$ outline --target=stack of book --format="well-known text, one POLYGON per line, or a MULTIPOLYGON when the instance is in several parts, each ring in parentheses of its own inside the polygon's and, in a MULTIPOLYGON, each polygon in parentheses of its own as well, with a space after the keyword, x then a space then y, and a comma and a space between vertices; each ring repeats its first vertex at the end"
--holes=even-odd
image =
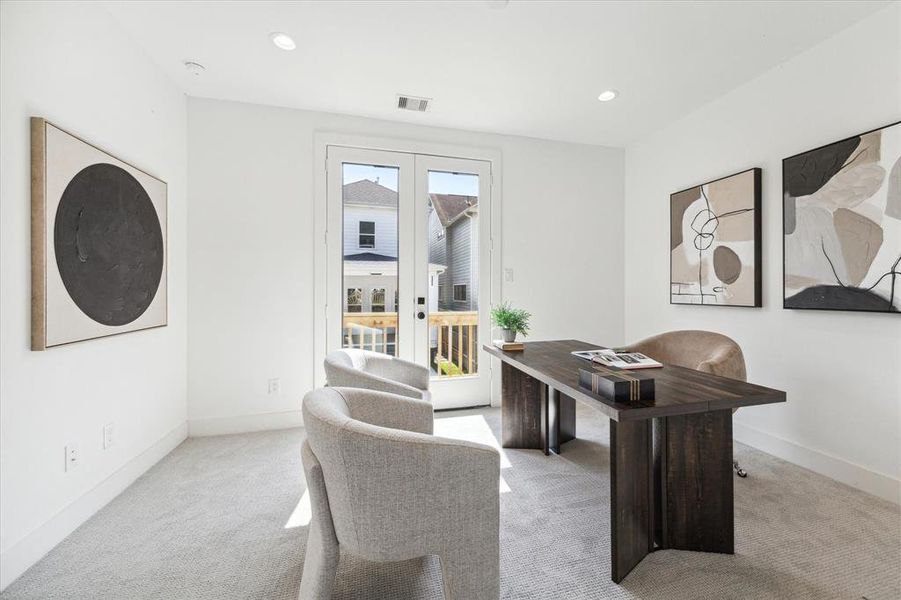
POLYGON ((580 369, 580 386, 594 393, 616 402, 627 402, 634 403, 654 399, 655 385, 654 378, 642 373, 634 373, 624 370, 593 365, 591 369, 580 369))
POLYGON ((502 340, 493 340, 493 344, 500 349, 504 351, 520 351, 524 350, 524 342, 506 342, 502 340))

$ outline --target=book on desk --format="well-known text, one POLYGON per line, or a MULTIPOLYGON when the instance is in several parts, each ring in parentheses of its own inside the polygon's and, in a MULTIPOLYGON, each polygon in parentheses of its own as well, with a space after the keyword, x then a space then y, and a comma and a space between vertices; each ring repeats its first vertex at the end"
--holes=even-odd
POLYGON ((580 386, 594 393, 616 402, 636 402, 653 399, 655 392, 655 383, 653 377, 644 373, 606 367, 596 364, 592 364, 591 368, 579 369, 579 382, 580 386))
POLYGON ((501 339, 497 340, 493 340, 493 344, 498 348, 504 351, 524 351, 524 342, 507 342, 501 339))
POLYGON ((628 370, 656 368, 661 368, 663 365, 659 362, 641 353, 624 350, 608 349, 596 349, 592 350, 573 351, 571 354, 579 358, 589 360, 602 366, 628 370))

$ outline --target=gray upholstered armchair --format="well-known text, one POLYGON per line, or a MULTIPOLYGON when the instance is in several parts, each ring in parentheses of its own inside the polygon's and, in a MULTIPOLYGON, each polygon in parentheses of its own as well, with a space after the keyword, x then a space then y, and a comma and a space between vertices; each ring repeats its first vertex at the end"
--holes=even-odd
POLYGON ((305 396, 302 408, 307 437, 303 444, 302 456, 312 509, 312 517, 300 590, 300 600, 326 600, 331 597, 340 551, 374 561, 399 561, 427 555, 439 555, 446 600, 497 600, 499 596, 499 454, 495 449, 480 444, 431 436, 433 428, 432 406, 427 402, 387 393, 361 389, 329 387, 312 391, 305 396))
POLYGON ((404 396, 430 401, 429 384, 429 370, 417 364, 381 353, 358 349, 343 349, 329 353, 326 357, 324 363, 328 385, 332 387, 346 387, 361 388, 398 394, 404 396))
MULTIPOLYGON (((743 381, 746 381, 746 368, 742 350, 736 342, 727 336, 713 332, 698 330, 682 330, 668 332, 647 338, 628 346, 628 349, 642 353, 660 362, 693 369, 743 381)), ((746 477, 747 473, 740 467, 737 461, 733 460, 733 465, 739 477, 746 477)))

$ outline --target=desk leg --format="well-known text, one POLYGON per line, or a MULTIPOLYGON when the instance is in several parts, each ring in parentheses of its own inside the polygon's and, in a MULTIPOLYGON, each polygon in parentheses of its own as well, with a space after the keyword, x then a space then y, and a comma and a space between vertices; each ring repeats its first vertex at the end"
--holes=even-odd
POLYGON ((546 454, 552 453, 561 454, 561 445, 575 439, 576 411, 574 399, 561 393, 549 384, 546 388, 546 395, 542 397, 542 435, 547 441, 546 454))
POLYGON ((732 410, 721 410, 703 413, 654 419, 654 478, 657 491, 657 518, 655 536, 657 545, 662 548, 734 554, 734 509, 732 463, 732 410))
POLYGON ((506 363, 502 363, 502 447, 509 448, 542 449, 546 455, 552 452, 560 454, 560 445, 575 438, 575 400, 506 363))
POLYGON ((651 424, 648 420, 625 421, 621 422, 610 420, 611 552, 611 579, 618 584, 653 549, 652 442, 651 424))
POLYGON ((544 419, 542 403, 546 386, 536 379, 502 361, 502 447, 507 448, 540 449, 547 451, 546 437, 542 433, 544 419))
POLYGON ((611 548, 611 579, 618 584, 650 552, 657 549, 674 549, 734 554, 734 522, 732 462, 732 413, 730 409, 697 414, 664 417, 647 420, 610 422, 611 548))
POLYGON ((561 393, 559 396, 559 420, 560 442, 562 444, 576 439, 576 401, 572 398, 561 393))

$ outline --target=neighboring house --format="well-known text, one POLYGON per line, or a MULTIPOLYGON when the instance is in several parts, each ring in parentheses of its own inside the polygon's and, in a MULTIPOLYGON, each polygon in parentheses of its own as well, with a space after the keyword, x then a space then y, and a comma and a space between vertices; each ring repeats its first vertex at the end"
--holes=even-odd
POLYGON ((474 196, 443 194, 429 194, 429 259, 431 263, 443 264, 448 268, 438 276, 438 306, 440 310, 461 311, 478 310, 478 252, 476 247, 478 228, 478 198, 474 196))
POLYGON ((343 186, 344 221, 343 240, 344 268, 344 288, 343 292, 344 312, 396 312, 398 296, 397 287, 397 192, 381 185, 376 181, 364 179, 343 186))

